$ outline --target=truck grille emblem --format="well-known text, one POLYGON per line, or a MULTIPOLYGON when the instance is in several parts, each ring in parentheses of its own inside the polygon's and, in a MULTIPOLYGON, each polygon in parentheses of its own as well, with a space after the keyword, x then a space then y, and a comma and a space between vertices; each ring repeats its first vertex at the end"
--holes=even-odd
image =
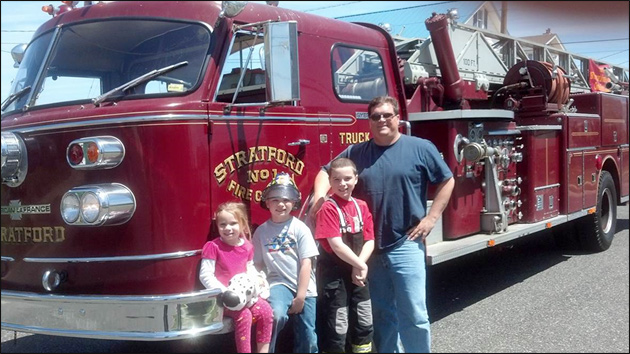
POLYGON ((1 215, 10 215, 11 220, 22 220, 22 214, 50 214, 51 210, 50 204, 30 205, 21 205, 21 200, 11 200, 8 206, 1 206, 1 215))

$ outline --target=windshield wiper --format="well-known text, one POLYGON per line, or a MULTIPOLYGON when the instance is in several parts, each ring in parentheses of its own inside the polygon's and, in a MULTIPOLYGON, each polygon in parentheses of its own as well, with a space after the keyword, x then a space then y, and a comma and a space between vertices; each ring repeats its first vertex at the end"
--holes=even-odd
POLYGON ((2 104, 0 108, 0 110, 4 111, 9 105, 17 99, 24 95, 24 94, 29 92, 31 90, 31 86, 27 86, 15 93, 8 96, 2 104))
POLYGON ((154 70, 147 73, 122 85, 115 88, 91 100, 93 103, 98 106, 108 98, 118 91, 123 92, 147 81, 163 74, 169 72, 185 65, 189 65, 187 61, 182 61, 182 62, 175 64, 159 69, 154 70))

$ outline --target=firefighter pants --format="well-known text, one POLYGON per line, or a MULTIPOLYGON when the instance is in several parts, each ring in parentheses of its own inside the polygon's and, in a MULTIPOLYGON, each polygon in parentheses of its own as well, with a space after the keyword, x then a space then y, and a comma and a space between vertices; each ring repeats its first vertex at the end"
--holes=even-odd
POLYGON ((351 266, 345 263, 341 264, 323 254, 318 258, 317 281, 319 287, 318 294, 319 326, 321 331, 319 336, 320 340, 320 348, 321 352, 341 353, 346 351, 347 334, 350 336, 349 341, 352 347, 352 352, 361 353, 371 352, 372 346, 373 328, 372 313, 369 289, 367 285, 363 287, 356 286, 351 280, 351 266))

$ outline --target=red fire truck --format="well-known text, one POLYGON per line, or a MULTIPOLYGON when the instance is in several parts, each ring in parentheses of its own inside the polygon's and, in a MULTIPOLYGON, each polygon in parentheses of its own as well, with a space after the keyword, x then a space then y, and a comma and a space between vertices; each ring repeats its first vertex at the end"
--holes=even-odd
POLYGON ((9 96, 2 104, 2 137, 1 316, 3 329, 53 335, 109 339, 159 340, 184 338, 229 330, 216 301, 217 291, 203 289, 198 279, 201 249, 212 233, 212 211, 224 200, 241 200, 247 203, 255 227, 269 216, 259 205, 261 191, 277 172, 289 172, 303 193, 303 206, 298 215, 306 218, 315 174, 348 145, 369 139, 367 104, 374 96, 388 94, 398 99, 404 123, 400 131, 432 140, 455 175, 456 187, 441 222, 427 239, 430 266, 549 228, 559 235, 574 236, 586 250, 604 251, 612 244, 618 206, 629 200, 628 70, 609 65, 606 86, 611 92, 590 92, 589 79, 595 75, 578 55, 457 23, 452 13, 436 14, 425 21, 432 38, 398 38, 377 25, 345 22, 261 4, 237 2, 122 2, 97 3, 75 8, 71 3, 50 11, 54 16, 37 30, 26 50, 13 52, 20 65, 9 96))

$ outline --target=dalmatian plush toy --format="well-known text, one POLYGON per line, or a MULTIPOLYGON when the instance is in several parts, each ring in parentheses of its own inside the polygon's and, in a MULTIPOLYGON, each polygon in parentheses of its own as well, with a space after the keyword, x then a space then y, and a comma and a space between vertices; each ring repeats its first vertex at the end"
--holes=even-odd
POLYGON ((246 273, 241 273, 237 274, 229 281, 227 290, 223 292, 222 297, 223 306, 228 309, 234 311, 239 311, 245 307, 250 307, 257 302, 259 298, 265 299, 269 297, 269 285, 263 272, 258 273, 260 274, 254 275, 246 273))

